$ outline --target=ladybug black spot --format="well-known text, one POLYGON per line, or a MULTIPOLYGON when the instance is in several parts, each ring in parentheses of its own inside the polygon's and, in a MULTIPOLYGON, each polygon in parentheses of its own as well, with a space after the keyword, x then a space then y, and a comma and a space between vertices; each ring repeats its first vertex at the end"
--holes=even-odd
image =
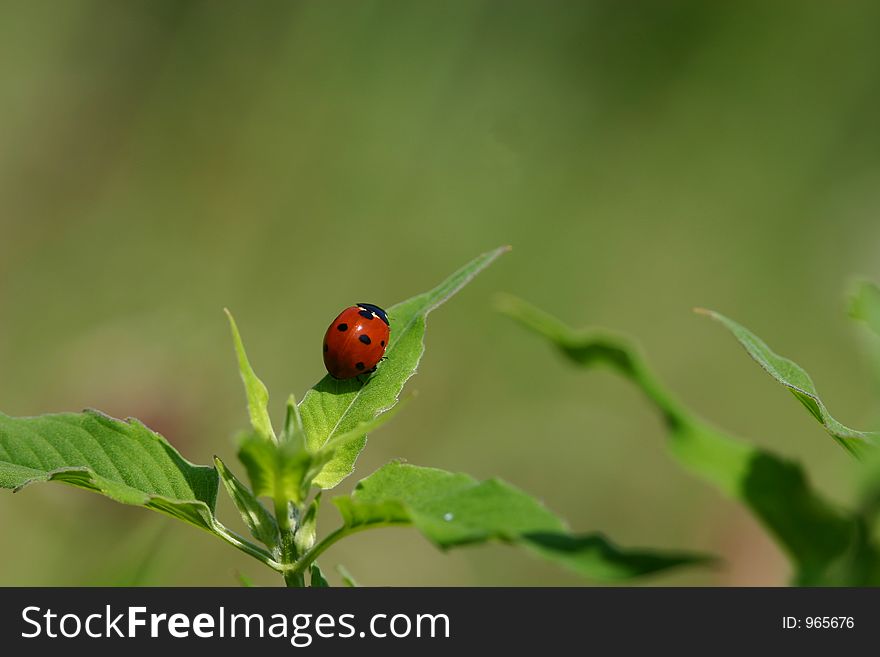
POLYGON ((371 340, 369 336, 364 334, 363 334, 359 336, 359 341, 366 345, 367 345, 371 344, 371 340))
POLYGON ((385 346, 385 342, 383 339, 381 342, 380 340, 380 344, 383 348, 385 346))
POLYGON ((362 362, 357 362, 356 364, 356 368, 359 370, 364 370, 365 368, 365 364, 362 362))
POLYGON ((345 323, 340 323, 337 327, 338 330, 342 332, 346 331, 348 329, 348 325, 345 323))
POLYGON ((365 310, 360 310, 358 314, 363 317, 369 320, 373 320, 373 313, 369 311, 365 310))
POLYGON ((324 343, 323 347, 323 351, 326 353, 327 352, 329 348, 327 343, 324 343))

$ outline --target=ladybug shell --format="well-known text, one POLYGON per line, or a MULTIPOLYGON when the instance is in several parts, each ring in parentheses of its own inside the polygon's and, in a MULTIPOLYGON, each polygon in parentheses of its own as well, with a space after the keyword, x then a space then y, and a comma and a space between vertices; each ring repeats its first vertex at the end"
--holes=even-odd
POLYGON ((371 304, 358 304, 342 311, 332 322, 325 333, 323 345, 323 355, 325 367, 331 376, 337 379, 349 379, 373 371, 384 355, 389 340, 390 332, 387 316, 384 310, 371 304))

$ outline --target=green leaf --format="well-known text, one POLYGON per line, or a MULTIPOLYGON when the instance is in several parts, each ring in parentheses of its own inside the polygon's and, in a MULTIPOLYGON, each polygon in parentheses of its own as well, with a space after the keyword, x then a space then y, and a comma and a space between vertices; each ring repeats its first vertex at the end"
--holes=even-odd
POLYGON ((330 587, 329 583, 326 579, 317 563, 312 563, 310 569, 310 587, 315 588, 325 588, 330 587))
POLYGON ((245 523, 253 536, 267 546, 273 553, 277 553, 281 542, 279 530, 275 519, 248 488, 238 480, 219 458, 214 457, 215 466, 226 489, 245 523))
POLYGON ((573 569, 583 575, 603 579, 618 579, 657 572, 681 565, 703 563, 708 560, 702 555, 619 550, 599 535, 575 536, 569 534, 564 522, 531 496, 496 478, 479 482, 468 475, 392 462, 358 483, 350 497, 341 497, 333 499, 343 518, 345 532, 390 525, 412 525, 437 546, 443 549, 495 540, 523 546, 543 557, 573 569))
POLYGON ((876 446, 877 441, 880 437, 880 432, 872 432, 858 431, 847 427, 831 416, 818 394, 816 388, 807 372, 794 362, 776 354, 758 337, 734 321, 714 311, 698 309, 697 312, 704 314, 719 322, 732 333, 749 354, 767 373, 791 392, 842 446, 856 456, 862 456, 866 450, 876 446))
POLYGON ((342 580, 344 585, 348 587, 355 588, 359 587, 359 585, 355 579, 351 574, 342 564, 338 564, 336 567, 337 572, 340 576, 342 580))
MULTIPOLYGON (((390 337, 384 360, 376 372, 363 384, 356 379, 340 381, 328 375, 307 392, 299 408, 308 438, 309 449, 315 452, 338 435, 347 433, 394 406, 407 380, 415 373, 424 350, 423 340, 427 315, 457 292, 500 255, 507 251, 509 247, 502 247, 478 257, 460 269, 432 290, 395 305, 387 309, 390 325, 390 337)), ((338 449, 314 483, 324 489, 333 488, 353 471, 355 461, 366 444, 366 435, 362 435, 338 449)))
POLYGON ((862 321, 876 334, 880 337, 880 287, 868 281, 860 281, 856 285, 850 297, 849 315, 853 318, 862 321))
POLYGON ((251 425, 256 432, 266 438, 276 439, 268 411, 268 390, 261 380, 257 377, 250 364, 238 329, 235 320, 228 309, 224 309, 228 317, 231 329, 241 377, 245 387, 247 402, 251 425))
POLYGON ((36 481, 60 481, 105 495, 118 502, 156 510, 214 532, 213 516, 218 485, 217 473, 212 467, 198 466, 187 461, 161 436, 134 419, 121 421, 92 410, 81 413, 50 414, 37 417, 13 418, 0 413, 0 487, 18 490, 36 481))
POLYGON ((256 433, 246 434, 241 440, 238 455, 247 470, 254 496, 267 496, 282 504, 291 501, 296 504, 302 503, 308 494, 309 482, 326 460, 326 456, 321 454, 312 454, 292 442, 275 443, 266 441, 262 436, 256 433))
POLYGON ((527 536, 526 547, 539 555, 554 561, 571 569, 585 577, 608 581, 623 580, 652 574, 678 567, 701 565, 714 565, 718 561, 711 557, 685 552, 621 549, 600 534, 576 535, 569 535, 558 533, 535 533, 527 536))
POLYGON ((869 562, 874 549, 861 527, 860 517, 840 509, 813 490, 799 465, 722 433, 683 407, 657 380, 632 342, 628 338, 605 331, 571 329, 559 320, 515 297, 505 296, 499 300, 498 309, 546 339, 575 364, 585 367, 605 365, 613 368, 637 385, 662 416, 670 434, 669 450, 683 466, 747 506, 774 537, 796 565, 795 582, 802 584, 876 585, 880 580, 880 571, 869 562))
POLYGON ((284 432, 282 441, 277 444, 267 441, 255 433, 247 435, 241 440, 238 457, 246 467, 255 495, 272 497, 278 504, 285 504, 288 500, 298 504, 306 499, 310 487, 317 476, 344 476, 349 473, 338 470, 341 461, 333 459, 340 450, 345 454, 352 444, 360 444, 367 432, 372 431, 391 419, 404 404, 400 404, 397 408, 371 420, 359 423, 353 429, 337 435, 314 453, 307 450, 303 440, 304 436, 301 432, 284 432))
POLYGON ((352 454, 355 459, 363 448, 366 440, 366 435, 388 422, 400 411, 415 394, 415 392, 393 408, 370 420, 359 422, 353 429, 337 434, 323 445, 318 452, 323 464, 317 479, 314 483, 325 489, 327 482, 341 481, 347 477, 353 469, 352 454))
POLYGON ((292 393, 288 399, 284 426, 280 437, 279 442, 291 442, 295 441, 304 447, 306 444, 305 432, 295 397, 292 393))

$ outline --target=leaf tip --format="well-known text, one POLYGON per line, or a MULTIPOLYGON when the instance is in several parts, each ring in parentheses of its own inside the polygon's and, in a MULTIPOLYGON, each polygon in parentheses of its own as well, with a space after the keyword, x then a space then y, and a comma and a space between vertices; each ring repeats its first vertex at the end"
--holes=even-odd
POLYGON ((234 348, 237 354, 243 350, 243 344, 237 324, 233 315, 229 309, 224 307, 223 311, 227 317, 232 335, 234 348))
POLYGON ((511 311, 515 309, 519 301, 518 297, 506 292, 495 293, 493 297, 493 306, 496 311, 506 314, 510 313, 511 311))
POLYGON ((511 251, 513 246, 509 245, 502 245, 484 254, 484 257, 488 256, 486 265, 494 261, 501 256, 511 251))

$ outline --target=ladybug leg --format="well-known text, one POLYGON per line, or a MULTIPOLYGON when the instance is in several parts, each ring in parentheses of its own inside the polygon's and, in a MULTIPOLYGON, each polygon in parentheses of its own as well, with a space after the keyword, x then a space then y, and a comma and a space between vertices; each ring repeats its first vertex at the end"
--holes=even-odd
POLYGON ((376 372, 377 368, 375 365, 374 367, 361 373, 356 376, 357 380, 363 385, 369 382, 371 373, 376 372))

